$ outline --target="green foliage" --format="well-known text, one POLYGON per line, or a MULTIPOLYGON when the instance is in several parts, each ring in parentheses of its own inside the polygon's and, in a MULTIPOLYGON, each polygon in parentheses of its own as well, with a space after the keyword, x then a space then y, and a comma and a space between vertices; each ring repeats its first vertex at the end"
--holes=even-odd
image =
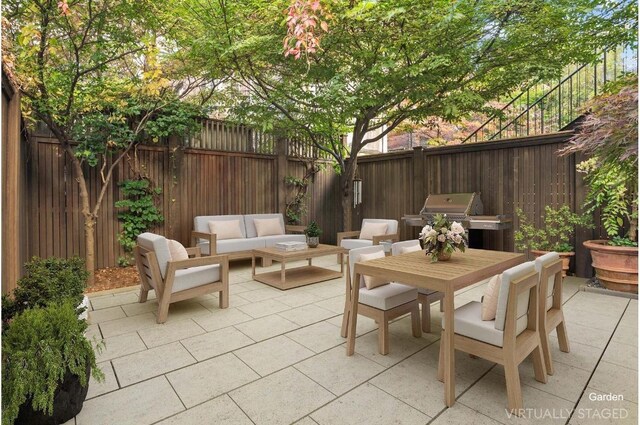
POLYGON ((307 192, 308 184, 309 184, 308 180, 303 179, 292 176, 285 176, 285 184, 291 188, 295 193, 294 198, 286 204, 285 216, 286 216, 288 224, 299 224, 308 211, 306 202, 308 198, 307 192))
POLYGON ((82 384, 86 385, 89 378, 86 373, 86 364, 90 365, 93 371, 93 376, 100 381, 104 378, 97 366, 93 345, 83 336, 87 326, 86 320, 78 320, 75 304, 68 300, 61 304, 51 304, 45 307, 29 309, 16 316, 2 339, 2 425, 11 425, 17 416, 20 406, 27 401, 35 409, 52 415, 54 392, 68 371, 79 377, 82 384))
POLYGON ((625 237, 615 236, 614 236, 610 239, 609 243, 610 245, 615 246, 637 247, 638 245, 637 241, 635 241, 625 237))
MULTIPOLYGON (((12 294, 12 298, 2 297, 2 317, 3 323, 10 321, 14 316, 28 309, 46 306, 50 304, 60 304, 68 300, 76 307, 82 302, 88 274, 85 267, 84 260, 78 257, 67 259, 53 258, 43 259, 35 257, 25 265, 25 275, 17 282, 17 286, 12 294)), ((78 310, 75 314, 80 314, 83 310, 78 310)))
POLYGON ((307 227, 305 228, 304 233, 309 237, 318 237, 322 234, 322 230, 318 225, 316 221, 311 221, 307 227))
POLYGON ((125 199, 116 201, 115 206, 125 210, 118 213, 118 218, 122 223, 122 231, 118 237, 119 241, 127 253, 132 252, 136 244, 136 239, 138 235, 150 229, 154 226, 163 222, 164 218, 155 204, 155 198, 162 193, 161 188, 151 188, 149 179, 139 179, 137 180, 128 180, 122 181, 119 185, 125 199))
POLYGON ((575 233, 577 227, 593 228, 593 224, 588 214, 574 214, 566 204, 558 209, 555 209, 549 206, 545 206, 545 211, 543 219, 544 224, 544 228, 536 228, 535 224, 530 221, 522 209, 518 208, 516 212, 520 222, 518 230, 514 232, 514 236, 516 248, 520 250, 537 250, 561 252, 572 252, 574 248, 570 243, 570 239, 575 233))

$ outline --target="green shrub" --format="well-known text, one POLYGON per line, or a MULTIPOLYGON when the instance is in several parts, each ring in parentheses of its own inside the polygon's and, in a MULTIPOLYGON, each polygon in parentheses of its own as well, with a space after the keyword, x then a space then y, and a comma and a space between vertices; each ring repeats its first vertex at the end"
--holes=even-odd
MULTIPOLYGON (((163 222, 164 218, 160 211, 155 204, 155 198, 162 193, 161 188, 152 188, 149 179, 142 178, 137 180, 124 180, 119 185, 125 199, 115 202, 115 206, 124 210, 118 213, 118 218, 122 223, 122 231, 118 238, 126 254, 132 252, 136 245, 136 240, 138 235, 150 229, 154 226, 163 222)), ((119 262, 122 267, 126 262, 119 262)))
MULTIPOLYGON (((13 292, 13 300, 3 296, 2 303, 2 318, 5 323, 17 314, 29 308, 42 307, 52 303, 60 304, 66 300, 70 300, 77 307, 82 301, 88 275, 84 260, 78 257, 67 259, 53 258, 43 259, 35 257, 25 265, 26 274, 17 282, 17 287, 13 292)), ((78 310, 77 314, 83 312, 78 310)))
POLYGON ((319 237, 322 233, 322 231, 318 225, 316 221, 311 221, 304 231, 305 234, 309 237, 319 237))
POLYGON ((550 206, 545 206, 545 214, 543 219, 544 225, 542 228, 536 228, 523 211, 519 207, 516 212, 520 222, 518 230, 514 232, 514 236, 516 248, 520 250, 537 250, 561 252, 571 252, 574 248, 570 243, 571 238, 575 232, 577 227, 593 228, 593 224, 591 218, 585 214, 580 215, 572 212, 568 206, 564 205, 558 209, 551 208, 550 206))
POLYGON ((29 309, 15 316, 2 339, 2 425, 12 424, 16 417, 22 404, 29 401, 34 409, 52 415, 54 392, 68 371, 79 377, 82 385, 86 385, 88 378, 86 374, 86 364, 90 365, 97 380, 103 380, 103 373, 97 368, 95 354, 91 343, 83 336, 87 326, 86 320, 78 320, 75 305, 68 299, 61 304, 51 304, 46 307, 29 309))

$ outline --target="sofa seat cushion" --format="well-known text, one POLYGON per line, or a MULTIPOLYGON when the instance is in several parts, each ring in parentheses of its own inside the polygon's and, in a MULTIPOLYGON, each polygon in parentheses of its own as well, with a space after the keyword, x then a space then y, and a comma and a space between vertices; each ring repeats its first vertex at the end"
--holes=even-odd
MULTIPOLYGON (((504 332, 499 330, 495 329, 495 320, 487 321, 482 321, 482 303, 473 301, 455 309, 454 317, 454 329, 455 333, 461 335, 490 344, 495 346, 502 347, 503 343, 504 332)), ((442 324, 444 329, 444 317, 443 315, 442 324)))
POLYGON ((393 282, 386 285, 380 286, 369 290, 364 287, 360 287, 359 298, 359 303, 367 305, 382 310, 388 310, 406 303, 417 300, 417 289, 403 284, 393 282))
POLYGON ((372 246, 372 241, 370 240, 356 239, 343 239, 341 242, 341 247, 342 247, 349 250, 356 248, 360 248, 370 246, 372 246))
POLYGON ((264 241, 266 247, 273 247, 276 243, 285 242, 306 242, 306 236, 303 234, 282 234, 284 235, 279 235, 265 236, 256 238, 264 241))
POLYGON ((200 286, 204 284, 216 282, 220 280, 220 265, 208 265, 206 266, 192 267, 192 268, 176 270, 172 290, 173 293, 200 286))
POLYGON ((219 241, 217 243, 217 253, 220 254, 236 252, 241 251, 248 251, 253 249, 264 248, 265 246, 265 241, 261 239, 257 238, 242 238, 240 239, 230 239, 219 241))

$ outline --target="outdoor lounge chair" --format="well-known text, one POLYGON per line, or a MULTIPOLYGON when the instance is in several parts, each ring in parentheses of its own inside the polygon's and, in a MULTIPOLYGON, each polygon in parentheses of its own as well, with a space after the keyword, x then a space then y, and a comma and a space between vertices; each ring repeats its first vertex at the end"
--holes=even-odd
MULTIPOLYGON (((528 262, 509 269, 502 273, 502 279, 498 299, 496 320, 482 321, 482 304, 478 302, 471 302, 456 309, 454 316, 454 348, 484 359, 503 365, 505 374, 509 409, 516 414, 520 413, 523 405, 518 365, 531 354, 533 358, 535 380, 546 384, 547 378, 538 328, 539 324, 538 315, 538 291, 539 279, 533 262, 528 262)), ((442 381, 444 376, 444 366, 443 362, 444 348, 443 340, 441 337, 438 379, 442 381)), ((443 338, 445 324, 443 319, 443 338)))
MULTIPOLYGON (((337 245, 349 250, 356 248, 368 247, 374 245, 378 245, 380 241, 389 240, 395 242, 399 241, 398 228, 398 220, 376 219, 363 219, 362 223, 361 230, 337 233, 337 245), (380 230, 371 232, 370 229, 382 229, 380 230)), ((343 254, 338 254, 337 258, 339 263, 344 262, 343 254)))
MULTIPOLYGON (((422 331, 426 333, 431 333, 431 320, 430 307, 433 302, 440 301, 440 311, 443 311, 443 303, 444 293, 428 289, 418 288, 418 301, 421 305, 421 323, 422 331)), ((410 252, 423 250, 418 240, 408 240, 394 243, 391 248, 392 255, 399 255, 410 252)))
POLYGON ((169 240, 162 236, 151 233, 144 233, 138 236, 135 251, 136 262, 141 279, 140 303, 146 302, 148 291, 154 288, 158 301, 157 323, 164 323, 167 319, 169 304, 213 292, 219 292, 219 308, 227 308, 229 295, 228 276, 229 269, 227 256, 223 255, 200 257, 200 248, 186 248, 188 255, 196 257, 179 260, 172 260, 171 252, 169 246, 169 240))
POLYGON ((359 282, 352 285, 354 278, 353 274, 355 262, 361 261, 361 255, 374 254, 384 256, 383 246, 378 245, 370 247, 352 249, 348 256, 346 286, 346 296, 341 333, 341 337, 347 337, 347 326, 352 307, 352 301, 356 290, 359 290, 357 312, 376 321, 378 325, 378 347, 380 354, 385 355, 389 353, 389 321, 408 313, 411 313, 413 337, 419 338, 422 334, 419 321, 419 308, 417 300, 418 292, 416 288, 399 283, 391 282, 367 290, 363 276, 359 282))
POLYGON ((551 354, 549 335, 553 330, 557 330, 558 339, 560 350, 568 353, 570 350, 566 327, 562 307, 562 261, 556 252, 551 252, 539 257, 535 261, 535 266, 540 278, 539 329, 546 370, 548 375, 553 375, 554 371, 551 354))

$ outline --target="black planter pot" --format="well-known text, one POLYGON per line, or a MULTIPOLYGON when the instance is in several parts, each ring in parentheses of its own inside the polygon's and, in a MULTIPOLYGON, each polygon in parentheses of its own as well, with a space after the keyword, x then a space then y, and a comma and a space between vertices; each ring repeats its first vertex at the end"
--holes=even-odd
POLYGON ((86 371, 87 381, 87 385, 83 387, 80 382, 80 378, 68 371, 65 375, 63 380, 56 390, 54 395, 53 410, 53 416, 47 416, 44 412, 32 410, 30 399, 21 406, 15 424, 18 425, 54 425, 63 424, 77 415, 81 410, 88 391, 90 373, 91 369, 89 364, 87 364, 86 371))

